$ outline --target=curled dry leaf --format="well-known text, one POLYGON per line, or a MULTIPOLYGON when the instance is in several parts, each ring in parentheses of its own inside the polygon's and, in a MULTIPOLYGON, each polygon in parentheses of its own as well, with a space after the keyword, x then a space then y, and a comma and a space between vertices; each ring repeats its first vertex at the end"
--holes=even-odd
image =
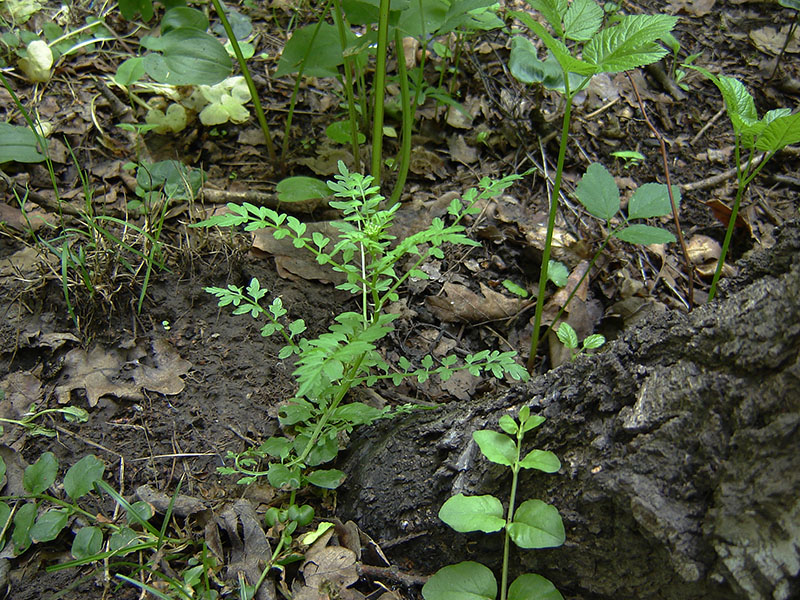
MULTIPOLYGON (((711 237, 700 234, 697 234, 690 239, 687 245, 687 253, 690 261, 695 265, 695 269, 698 274, 703 277, 712 277, 716 268, 717 263, 721 254, 721 247, 719 243, 711 237)), ((722 275, 729 276, 736 273, 735 268, 726 263, 723 267, 722 275)))

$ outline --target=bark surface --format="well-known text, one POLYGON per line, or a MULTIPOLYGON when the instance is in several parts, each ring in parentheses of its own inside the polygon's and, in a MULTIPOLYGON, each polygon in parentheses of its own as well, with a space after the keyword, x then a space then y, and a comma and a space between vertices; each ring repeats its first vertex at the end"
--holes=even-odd
POLYGON ((598 356, 582 358, 517 387, 501 398, 448 405, 434 411, 415 414, 358 432, 343 465, 350 476, 339 496, 340 517, 352 520, 382 544, 389 555, 411 560, 410 569, 426 573, 460 560, 477 560, 496 570, 502 554, 502 535, 461 535, 442 525, 436 515, 441 504, 454 493, 491 494, 507 500, 510 484, 508 471, 483 459, 471 437, 474 430, 497 427, 497 418, 524 405, 549 419, 528 438, 529 446, 555 451, 564 465, 557 475, 526 471, 521 476, 517 502, 538 497, 560 508, 568 538, 562 548, 534 551, 512 549, 512 578, 523 571, 546 575, 568 599, 786 600, 800 596, 800 225, 795 222, 784 226, 773 249, 748 256, 739 263, 739 275, 725 284, 717 301, 687 314, 671 311, 647 318, 646 325, 627 332, 598 356))

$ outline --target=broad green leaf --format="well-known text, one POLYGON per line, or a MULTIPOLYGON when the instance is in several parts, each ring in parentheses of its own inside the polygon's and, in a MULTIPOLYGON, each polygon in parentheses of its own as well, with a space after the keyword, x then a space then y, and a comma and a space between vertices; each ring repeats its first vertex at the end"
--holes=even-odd
POLYGON ((503 516, 503 507, 500 501, 491 495, 473 496, 466 496, 460 493, 446 500, 440 509, 438 515, 441 520, 456 531, 463 533, 477 531, 488 533, 499 531, 506 525, 503 516))
MULTIPOLYGON (((348 21, 351 25, 364 25, 377 23, 379 19, 379 6, 380 0, 342 0, 342 6, 348 21)), ((409 7, 411 0, 390 0, 390 26, 396 25, 397 18, 400 12, 405 10, 409 7)))
POLYGON ((516 435, 519 429, 518 425, 514 419, 509 415, 505 414, 500 417, 499 421, 499 425, 507 434, 512 435, 516 435))
POLYGON ((528 469, 536 469, 548 473, 555 473, 560 469, 561 465, 560 461, 556 455, 552 452, 535 449, 530 452, 520 463, 520 467, 528 469))
POLYGON ((759 122, 753 97, 742 83, 738 79, 723 75, 714 75, 704 68, 692 65, 685 65, 699 72, 712 81, 722 94, 727 113, 735 131, 739 135, 752 134, 757 135, 764 124, 759 122))
POLYGON ((0 530, 5 532, 0 538, 0 551, 2 551, 5 546, 6 536, 11 530, 11 524, 9 520, 11 516, 11 507, 5 502, 0 501, 0 530))
POLYGON ((428 580, 421 590, 424 600, 495 600, 497 593, 497 583, 495 577, 489 569, 480 563, 468 561, 445 567, 441 569, 428 580))
POLYGON ((603 9, 593 0, 573 0, 564 16, 564 36, 569 39, 579 41, 587 41, 594 35, 601 26, 604 14, 603 9))
POLYGON ((518 577, 510 586, 508 590, 508 600, 564 600, 561 594, 549 580, 539 575, 527 573, 518 577))
POLYGON ((277 489, 298 489, 300 486, 300 480, 298 474, 290 470, 284 465, 276 463, 271 463, 268 470, 267 478, 271 486, 277 489))
POLYGON ((642 245, 671 243, 676 241, 675 237, 670 231, 642 224, 634 224, 614 233, 614 237, 629 243, 642 245))
MULTIPOLYGON (((337 143, 344 144, 351 144, 351 128, 350 121, 346 120, 333 122, 326 129, 326 135, 332 140, 337 143)), ((366 141, 366 137, 362 132, 357 132, 358 143, 362 144, 366 141)))
POLYGON ((604 336, 600 334, 593 334, 584 339, 583 343, 583 347, 587 349, 595 349, 600 347, 605 344, 606 340, 604 336))
POLYGON ((554 547, 561 546, 565 540, 565 532, 562 520, 556 508, 540 500, 536 499, 523 502, 516 511, 512 522, 507 528, 510 536, 517 546, 525 549, 554 547))
POLYGON ((102 479, 104 472, 104 463, 95 456, 90 454, 84 457, 72 466, 65 475, 63 483, 65 492, 71 499, 76 500, 92 490, 94 485, 95 481, 102 479))
POLYGON ((424 36, 435 35, 446 22, 450 0, 425 0, 421 3, 417 0, 411 0, 408 10, 404 10, 399 13, 397 25, 404 35, 420 39, 424 36))
POLYGON ((291 450, 291 441, 284 437, 274 436, 269 438, 263 443, 258 448, 259 453, 265 454, 282 460, 288 457, 291 450))
POLYGON ((69 513, 67 509, 50 509, 42 514, 31 528, 29 534, 33 543, 48 542, 54 540, 66 525, 69 513))
POLYGON ((667 50, 656 42, 663 36, 671 31, 677 21, 676 17, 665 15, 627 15, 621 17, 617 25, 602 29, 583 47, 583 60, 598 66, 599 71, 611 73, 623 71, 647 65, 657 61, 667 54, 667 50))
MULTIPOLYGON (((650 218, 671 215, 672 211, 668 188, 665 184, 651 183, 645 183, 635 191, 628 204, 628 219, 650 218)), ((679 187, 675 185, 672 186, 673 196, 677 209, 679 209, 681 196, 679 187)))
POLYGON ((43 493, 46 490, 55 482, 58 468, 58 463, 52 452, 44 452, 36 462, 25 469, 23 476, 23 483, 24 487, 30 494, 35 495, 43 493))
POLYGON ((619 210, 620 206, 620 192, 613 177, 604 166, 599 163, 591 163, 577 185, 575 193, 582 205, 594 216, 608 222, 619 210))
POLYGON ((0 164, 11 161, 23 163, 35 163, 45 161, 45 156, 39 150, 37 138, 33 131, 24 126, 16 126, 9 123, 0 123, 0 164))
POLYGON ((196 9, 184 6, 180 6, 169 9, 165 12, 160 22, 161 34, 163 35, 173 30, 183 27, 199 30, 205 32, 209 25, 209 21, 204 13, 196 9))
POLYGON ((307 477, 308 481, 315 486, 326 489, 336 489, 342 484, 345 478, 345 474, 341 471, 333 469, 329 470, 320 470, 312 471, 307 477))
POLYGON ((491 430, 481 430, 473 433, 473 438, 486 458, 495 463, 509 466, 513 465, 517 457, 517 450, 516 445, 512 439, 507 436, 491 430))
POLYGON ((143 58, 138 56, 129 58, 119 65, 116 73, 113 78, 116 83, 123 87, 127 87, 142 78, 145 73, 143 58))
POLYGON ((14 527, 12 535, 12 541, 18 553, 21 553, 29 547, 31 543, 30 530, 34 523, 37 513, 37 506, 35 502, 29 502, 22 505, 15 514, 13 519, 14 527))
POLYGON ((560 324, 556 332, 558 338, 565 347, 571 349, 576 349, 578 346, 578 338, 574 328, 565 321, 560 324))
POLYGON ((568 10, 568 0, 529 0, 530 7, 541 13, 559 37, 564 36, 564 31, 562 23, 568 10))
POLYGON ((800 112, 791 115, 779 116, 768 123, 763 131, 758 137, 756 141, 756 148, 763 151, 770 152, 775 152, 787 146, 800 142, 800 112))
POLYGON ((126 20, 133 20, 137 14, 141 13, 143 21, 148 21, 152 18, 154 13, 152 0, 119 0, 119 9, 126 20))
MULTIPOLYGON (((509 58, 509 68, 513 76, 522 83, 531 84, 540 84, 549 89, 565 93, 563 71, 560 64, 551 51, 547 51, 547 58, 542 62, 538 57, 538 52, 535 46, 527 37, 517 36, 512 39, 511 50, 509 58)), ((584 81, 582 76, 570 72, 570 89, 574 90, 584 81)))
POLYGON ((332 193, 328 188, 326 183, 318 179, 305 176, 297 176, 284 179, 277 184, 276 189, 279 201, 284 202, 299 202, 329 197, 332 193))
POLYGON ((146 71, 155 81, 172 85, 215 85, 229 76, 232 68, 231 59, 220 42, 210 34, 186 27, 172 30, 160 37, 144 37, 140 43, 151 51, 144 58, 144 66, 146 71))
POLYGON ((126 519, 128 523, 133 524, 141 521, 148 522, 154 515, 153 507, 149 503, 139 500, 130 505, 130 510, 126 509, 126 519))
POLYGON ((779 4, 784 7, 793 9, 800 12, 800 0, 778 0, 779 4))
POLYGON ((83 559, 98 554, 102 548, 103 536, 101 529, 97 527, 90 526, 81 528, 75 536, 71 549, 72 556, 76 559, 83 559))
MULTIPOLYGON (((274 76, 278 77, 299 72, 302 66, 303 75, 321 77, 338 77, 338 66, 343 64, 343 53, 337 29, 333 24, 322 23, 317 31, 317 23, 295 30, 283 50, 274 76)), ((354 34, 348 33, 348 43, 352 42, 355 38, 354 34)))
MULTIPOLYGON (((122 527, 119 531, 112 534, 109 539, 109 550, 116 552, 127 547, 133 546, 139 543, 138 535, 135 531, 128 527, 122 527)), ((122 552, 121 556, 125 556, 122 552)))
POLYGON ((559 40, 555 38, 539 23, 532 18, 529 14, 510 10, 510 14, 517 18, 521 21, 538 36, 552 53, 565 71, 582 75, 593 75, 598 71, 596 66, 575 58, 571 54, 568 48, 559 40))
POLYGON ((505 26, 503 22, 496 14, 492 7, 496 5, 495 0, 451 0, 445 21, 437 30, 435 35, 440 36, 456 30, 479 31, 485 31, 505 26))
POLYGON ((533 415, 526 419, 523 427, 523 431, 527 432, 538 427, 545 422, 546 418, 539 415, 533 415))

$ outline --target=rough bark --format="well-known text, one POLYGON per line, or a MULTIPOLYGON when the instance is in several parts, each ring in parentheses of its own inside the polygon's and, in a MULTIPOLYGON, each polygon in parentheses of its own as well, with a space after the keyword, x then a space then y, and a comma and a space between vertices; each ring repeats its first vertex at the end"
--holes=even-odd
POLYGON ((436 514, 443 501, 457 492, 508 497, 510 477, 480 456, 470 434, 480 428, 496 429, 498 416, 526 405, 549 419, 531 437, 531 446, 555 451, 564 465, 557 475, 523 472, 518 499, 539 498, 559 507, 567 530, 567 542, 562 548, 540 551, 512 550, 513 570, 538 572, 550 578, 568 599, 786 599, 800 597, 800 266, 800 226, 796 222, 783 228, 775 248, 750 256, 739 263, 740 275, 724 287, 719 300, 688 313, 668 312, 648 318, 647 325, 628 332, 599 355, 580 359, 515 388, 502 398, 447 405, 435 411, 415 414, 358 433, 343 466, 350 476, 339 499, 341 517, 352 519, 398 557, 411 560, 410 568, 429 573, 446 564, 474 559, 496 569, 501 555, 501 535, 459 535, 440 524, 436 514))

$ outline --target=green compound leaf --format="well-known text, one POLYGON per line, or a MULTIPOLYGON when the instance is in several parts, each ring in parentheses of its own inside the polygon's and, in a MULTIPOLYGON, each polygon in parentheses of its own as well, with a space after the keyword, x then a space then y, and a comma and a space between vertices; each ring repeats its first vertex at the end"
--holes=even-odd
POLYGON ((513 465, 517 458, 517 450, 516 445, 512 439, 507 436, 495 431, 487 430, 473 432, 473 438, 486 458, 492 462, 503 465, 509 466, 513 465))
POLYGON ((68 509, 51 509, 42 514, 31 528, 29 532, 32 543, 48 542, 54 540, 67 524, 68 514, 68 509))
POLYGON ((425 600, 495 600, 497 593, 497 582, 491 571, 482 564, 470 561, 448 566, 441 569, 429 579, 422 589, 422 595, 425 600))
POLYGON ((8 123, 0 123, 0 164, 11 161, 23 163, 37 163, 45 160, 45 156, 39 150, 37 137, 28 127, 12 125, 8 123))
POLYGON ((671 32, 677 21, 676 17, 665 15, 627 15, 621 17, 617 25, 605 28, 599 32, 584 46, 583 53, 584 60, 597 66, 599 71, 610 73, 624 71, 656 62, 667 54, 667 50, 657 43, 661 37, 671 32))
POLYGON ((93 489, 95 482, 103 478, 104 470, 104 463, 94 455, 87 455, 72 466, 67 472, 64 477, 64 490, 71 499, 76 500, 86 494, 93 489))
POLYGON ((508 592, 508 600, 564 600, 562 595, 548 579, 536 574, 524 574, 515 579, 510 586, 508 592))
POLYGON ((58 468, 58 463, 52 452, 44 452, 36 462, 25 469, 23 476, 23 484, 26 491, 33 495, 41 494, 51 486, 55 481, 58 468))
POLYGON ((513 522, 507 528, 510 536, 517 546, 527 549, 555 547, 563 545, 565 538, 565 532, 562 520, 556 508, 539 500, 527 500, 521 504, 514 514, 513 522))
POLYGON ((499 531, 505 526, 502 504, 498 499, 490 495, 476 496, 466 496, 460 493, 446 500, 440 509, 438 515, 441 520, 456 531, 463 533, 477 531, 488 533, 499 531))
POLYGON ((217 39, 206 32, 186 27, 172 30, 160 37, 146 37, 141 40, 142 45, 152 51, 144 57, 144 69, 156 82, 174 85, 215 85, 229 76, 232 68, 232 62, 224 47, 217 39))
POLYGON ((671 243, 676 241, 675 236, 670 232, 666 230, 642 224, 634 224, 612 234, 616 237, 621 240, 629 243, 642 245, 671 243))
POLYGON ((761 128, 759 122, 753 97, 742 83, 735 78, 723 75, 718 76, 711 73, 704 68, 692 65, 685 65, 699 72, 714 83, 722 95, 725 103, 727 113, 737 135, 744 135, 748 133, 757 134, 761 128))
POLYGON ((72 556, 76 559, 83 559, 95 555, 100 552, 102 547, 103 537, 102 531, 97 527, 90 526, 84 527, 78 531, 73 541, 71 552, 72 556))
POLYGON ((520 463, 520 467, 528 469, 536 469, 548 473, 555 473, 560 469, 561 465, 560 461, 555 454, 549 451, 545 451, 536 449, 531 451, 520 463))
POLYGON ((791 115, 779 116, 768 123, 763 131, 759 136, 756 142, 756 148, 762 151, 771 152, 775 152, 787 146, 800 142, 800 112, 791 115))
POLYGON ((603 9, 593 0, 573 0, 564 16, 564 36, 569 39, 579 41, 587 41, 594 35, 601 26, 604 14, 603 9))
MULTIPOLYGON (((631 198, 628 204, 628 218, 633 219, 648 218, 671 215, 672 211, 668 188, 665 184, 651 183, 645 183, 638 188, 631 198)), ((679 186, 672 186, 673 195, 677 210, 680 205, 681 194, 679 186)))
POLYGON ((592 215, 608 222, 620 209, 620 193, 614 178, 601 163, 591 163, 577 185, 575 193, 581 203, 587 210, 592 215))
POLYGON ((538 36, 555 57, 563 69, 569 73, 574 73, 582 75, 591 75, 597 72, 597 67, 582 60, 574 58, 564 43, 550 35, 544 27, 532 18, 529 14, 510 10, 510 14, 517 18, 521 21, 538 36))

